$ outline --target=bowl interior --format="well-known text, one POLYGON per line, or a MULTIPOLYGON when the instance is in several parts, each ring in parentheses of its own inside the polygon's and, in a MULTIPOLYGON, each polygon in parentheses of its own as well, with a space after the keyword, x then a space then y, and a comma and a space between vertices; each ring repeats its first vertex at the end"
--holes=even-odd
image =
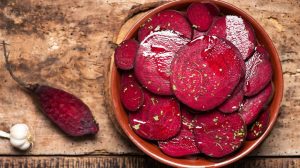
MULTIPOLYGON (((157 145, 151 142, 145 140, 136 135, 129 125, 127 112, 124 110, 119 97, 120 91, 120 74, 112 59, 111 65, 110 84, 110 92, 113 109, 117 120, 122 129, 132 142, 144 152, 153 158, 161 162, 172 166, 181 167, 196 167, 203 166, 207 167, 224 166, 236 161, 242 158, 253 150, 264 140, 271 130, 278 115, 280 105, 283 93, 283 81, 281 65, 277 51, 268 35, 260 25, 250 16, 241 10, 227 3, 220 1, 211 0, 206 2, 210 2, 218 6, 223 14, 234 14, 242 17, 250 23, 255 31, 256 37, 259 43, 263 45, 267 49, 270 54, 273 72, 274 96, 269 107, 271 113, 270 122, 266 131, 260 138, 252 141, 248 141, 236 152, 229 156, 219 159, 208 158, 202 155, 185 158, 176 158, 170 157, 161 152, 157 145)), ((178 1, 167 3, 154 9, 148 14, 136 23, 128 33, 124 39, 135 38, 139 27, 150 17, 163 10, 168 9, 185 10, 191 2, 199 2, 199 0, 186 0, 184 1, 178 1)))

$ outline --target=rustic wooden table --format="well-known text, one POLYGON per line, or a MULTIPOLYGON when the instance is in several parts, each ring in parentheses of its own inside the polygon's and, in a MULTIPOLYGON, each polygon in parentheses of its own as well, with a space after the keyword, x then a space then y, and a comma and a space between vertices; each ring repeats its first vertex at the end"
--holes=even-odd
MULTIPOLYGON (((100 125, 101 130, 95 138, 81 139, 72 139, 65 136, 38 111, 29 96, 24 93, 10 77, 4 66, 4 59, 0 59, 0 130, 8 130, 10 126, 16 123, 27 123, 31 128, 35 142, 33 148, 28 152, 22 153, 11 148, 8 141, 0 139, 0 167, 117 167, 166 167, 144 155, 126 139, 121 137, 115 129, 110 117, 111 112, 106 104, 105 90, 107 83, 110 59, 113 52, 111 42, 115 40, 121 26, 126 19, 130 18, 129 14, 137 13, 157 4, 159 0, 60 0, 53 1, 33 0, 0 0, 0 40, 6 40, 9 45, 11 63, 16 74, 25 81, 33 83, 38 82, 61 88, 75 94, 88 104, 100 125)), ((284 73, 285 87, 285 92, 278 120, 273 130, 269 136, 259 148, 253 152, 246 158, 230 166, 233 167, 300 167, 300 133, 299 129, 300 123, 300 35, 300 0, 226 0, 252 15, 266 30, 275 43, 281 58, 284 73)))

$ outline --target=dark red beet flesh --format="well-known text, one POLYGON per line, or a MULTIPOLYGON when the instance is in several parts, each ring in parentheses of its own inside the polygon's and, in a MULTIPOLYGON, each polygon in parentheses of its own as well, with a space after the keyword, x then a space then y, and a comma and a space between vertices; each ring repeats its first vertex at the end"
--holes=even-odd
POLYGON ((180 111, 179 104, 174 98, 170 97, 161 97, 153 94, 149 92, 145 91, 144 94, 144 104, 138 112, 129 114, 129 121, 130 125, 135 132, 141 137, 150 140, 166 140, 176 135, 180 131, 181 123, 181 116, 180 111))
POLYGON ((248 23, 240 17, 236 16, 228 15, 216 19, 213 24, 209 30, 207 34, 209 35, 213 35, 226 39, 231 42, 238 48, 241 53, 244 60, 245 60, 253 53, 256 42, 255 35, 253 30, 250 24, 248 23))
POLYGON ((204 3, 193 3, 188 7, 187 12, 187 16, 189 20, 192 24, 194 26, 191 26, 199 31, 207 31, 211 25, 213 21, 215 14, 217 14, 217 9, 214 9, 214 6, 210 4, 204 3))
POLYGON ((245 140, 246 136, 246 127, 244 121, 238 113, 225 114, 218 111, 214 111, 208 113, 196 115, 195 119, 195 129, 194 127, 195 140, 201 152, 209 156, 213 157, 217 157, 217 158, 225 156, 235 151, 242 145, 245 140))
POLYGON ((240 107, 243 101, 244 95, 243 87, 244 85, 244 80, 243 78, 233 92, 231 97, 228 98, 218 109, 222 112, 227 113, 231 113, 238 110, 240 107))
POLYGON ((46 86, 41 85, 36 87, 33 91, 35 99, 41 110, 45 115, 63 131, 67 134, 74 137, 97 133, 99 129, 98 125, 95 121, 90 110, 86 104, 79 99, 73 95, 62 90, 46 86))
POLYGON ((215 5, 211 3, 204 3, 205 5, 209 10, 211 14, 211 15, 216 16, 218 16, 220 13, 220 9, 215 5))
POLYGON ((135 63, 134 71, 137 78, 140 83, 147 89, 152 92, 156 94, 163 95, 172 95, 172 91, 170 83, 170 73, 171 73, 170 69, 171 63, 174 57, 176 52, 185 44, 189 41, 188 39, 181 37, 181 35, 176 32, 169 30, 165 30, 152 33, 141 43, 139 48, 135 63))
POLYGON ((250 126, 247 132, 247 135, 246 139, 249 140, 253 140, 259 138, 266 130, 268 126, 270 117, 270 111, 268 110, 264 110, 259 116, 255 122, 251 125, 250 126))
POLYGON ((190 24, 188 22, 184 16, 180 13, 174 10, 165 10, 148 19, 144 25, 142 25, 138 32, 138 38, 141 43, 151 32, 161 30, 171 30, 179 32, 181 34, 187 38, 191 39, 192 32, 190 24))
POLYGON ((225 114, 218 111, 212 111, 214 112, 205 113, 196 115, 195 119, 194 130, 195 140, 197 144, 200 151, 205 154, 212 157, 217 157, 217 158, 225 156, 235 151, 242 145, 245 140, 246 134, 246 127, 244 121, 238 113, 225 114))
POLYGON ((181 109, 182 125, 179 134, 178 134, 174 137, 165 141, 158 141, 159 148, 166 154, 173 157, 180 157, 199 153, 199 150, 196 145, 194 138, 193 129, 193 125, 192 121, 194 117, 194 115, 188 112, 187 112, 185 108, 181 109))
POLYGON ((136 80, 133 73, 131 72, 124 72, 122 73, 121 82, 121 91, 120 95, 121 101, 123 105, 127 110, 131 111, 135 111, 139 109, 142 105, 144 100, 144 94, 142 89, 138 82, 136 80))
POLYGON ((232 92, 239 82, 244 76, 245 65, 239 52, 230 42, 214 36, 202 36, 187 44, 178 51, 176 56, 172 62, 170 79, 173 91, 176 97, 182 102, 191 108, 202 111, 210 110, 223 103, 232 92))
POLYGON ((134 65, 134 61, 136 56, 139 45, 139 44, 136 40, 132 39, 130 39, 122 42, 116 49, 114 54, 115 60, 115 62, 118 68, 125 70, 127 70, 132 69, 134 65))
POLYGON ((245 100, 239 112, 247 125, 251 124, 257 117, 262 109, 263 109, 268 101, 272 95, 273 90, 272 85, 273 84, 269 83, 266 88, 264 88, 261 92, 254 96, 246 99, 245 100))
POLYGON ((267 51, 261 46, 257 46, 255 52, 246 62, 246 73, 245 77, 246 81, 244 87, 244 91, 246 96, 252 96, 256 94, 262 90, 271 80, 272 76, 272 68, 271 63, 269 59, 269 55, 267 51))

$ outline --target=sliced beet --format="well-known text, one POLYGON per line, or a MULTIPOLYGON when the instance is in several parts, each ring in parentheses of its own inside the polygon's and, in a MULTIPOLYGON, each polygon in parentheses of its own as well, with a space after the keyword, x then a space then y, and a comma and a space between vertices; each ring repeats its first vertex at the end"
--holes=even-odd
POLYGON ((213 36, 202 36, 187 44, 178 51, 177 54, 172 63, 171 69, 172 73, 170 79, 172 86, 173 92, 179 100, 191 108, 202 111, 210 110, 223 103, 232 92, 239 82, 239 81, 243 76, 245 68, 245 65, 239 52, 229 41, 213 36))
POLYGON ((149 35, 140 45, 136 59, 134 68, 135 74, 140 83, 147 89, 152 92, 161 95, 172 95, 172 91, 169 78, 170 78, 170 69, 171 63, 174 57, 176 52, 184 45, 190 40, 183 37, 178 33, 170 30, 164 30, 162 31, 154 32, 149 35))
POLYGON ((256 94, 262 90, 271 80, 272 76, 272 68, 268 53, 265 49, 265 48, 261 46, 257 46, 255 50, 255 52, 246 62, 246 73, 245 77, 246 81, 244 87, 244 91, 246 96, 252 96, 256 94))
POLYGON ((210 12, 213 16, 217 16, 220 15, 220 9, 218 8, 219 7, 212 3, 204 3, 207 8, 208 8, 210 12))
POLYGON ((191 27, 188 21, 187 20, 181 13, 174 10, 165 10, 148 19, 145 24, 142 25, 138 32, 138 37, 139 41, 143 41, 151 32, 161 30, 171 30, 179 32, 181 34, 187 38, 191 39, 192 32, 191 27))
POLYGON ((200 151, 205 154, 212 157, 218 157, 216 158, 222 157, 231 153, 238 149, 243 143, 245 141, 246 133, 246 127, 244 122, 240 115, 236 113, 225 114, 218 111, 214 111, 210 112, 196 115, 194 125, 195 126, 194 130, 195 140, 200 151))
POLYGON ((195 39, 206 34, 206 32, 201 32, 195 29, 193 29, 193 38, 191 39, 195 39))
POLYGON ((142 88, 138 83, 135 78, 133 73, 131 72, 125 72, 122 74, 121 81, 121 91, 120 95, 121 101, 123 105, 127 110, 131 111, 135 111, 139 109, 143 104, 144 98, 144 94, 142 88))
POLYGON ((166 154, 173 157, 180 157, 199 153, 199 149, 197 147, 194 139, 193 128, 193 123, 192 121, 194 117, 194 115, 188 112, 187 112, 185 108, 183 108, 181 112, 182 120, 182 124, 180 132, 174 137, 165 141, 158 141, 158 144, 161 150, 166 154))
POLYGON ((218 109, 222 112, 227 113, 231 113, 238 110, 243 102, 244 94, 243 88, 245 80, 243 78, 239 83, 238 85, 233 92, 231 97, 228 98, 218 109))
POLYGON ((247 136, 246 139, 249 140, 253 140, 259 138, 266 130, 268 126, 270 117, 270 111, 268 110, 264 110, 259 116, 255 122, 250 126, 247 132, 247 136))
POLYGON ((114 54, 116 66, 121 69, 124 70, 128 70, 132 69, 134 65, 134 61, 138 50, 139 44, 136 40, 132 39, 130 39, 122 42, 116 49, 114 54))
POLYGON ((273 88, 271 83, 269 83, 266 88, 264 88, 261 92, 254 96, 246 99, 245 100, 239 112, 247 125, 251 124, 257 117, 261 111, 267 103, 271 96, 272 96, 273 88))
POLYGON ((131 127, 137 134, 143 138, 150 140, 166 140, 176 135, 180 131, 181 123, 181 117, 179 105, 175 98, 169 97, 163 97, 155 95, 145 90, 144 95, 144 103, 142 107, 138 112, 129 114, 129 122, 131 127))
POLYGON ((231 15, 227 15, 227 16, 220 17, 215 20, 213 24, 209 30, 207 34, 210 35, 214 35, 228 40, 231 42, 238 48, 242 55, 244 60, 245 60, 253 53, 255 45, 256 45, 256 41, 254 32, 250 24, 245 21, 245 20, 238 16, 231 15))
POLYGON ((214 16, 215 16, 219 13, 217 12, 218 10, 213 5, 206 3, 200 3, 196 2, 198 3, 193 3, 190 5, 189 6, 187 10, 187 16, 189 20, 192 24, 192 28, 193 27, 199 31, 207 31, 211 25, 213 21, 214 16))

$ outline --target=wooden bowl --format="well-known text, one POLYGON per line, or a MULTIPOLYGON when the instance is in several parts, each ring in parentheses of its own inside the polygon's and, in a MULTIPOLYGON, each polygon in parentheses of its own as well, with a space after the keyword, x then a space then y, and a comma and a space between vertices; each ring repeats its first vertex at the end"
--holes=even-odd
MULTIPOLYGON (((263 44, 270 54, 273 72, 273 81, 275 89, 274 96, 269 106, 271 113, 270 118, 270 122, 266 131, 260 138, 252 141, 248 141, 236 152, 226 157, 220 159, 216 159, 205 157, 202 155, 191 158, 176 158, 165 155, 158 147, 158 146, 141 138, 136 134, 134 132, 129 125, 127 112, 123 108, 119 97, 120 91, 120 75, 114 62, 113 57, 111 62, 110 77, 110 88, 109 92, 113 111, 116 118, 123 131, 136 146, 151 157, 167 165, 178 167, 197 167, 201 166, 206 167, 217 167, 224 166, 239 160, 251 152, 265 139, 270 132, 277 118, 281 101, 283 96, 283 75, 280 60, 277 52, 270 38, 265 31, 262 26, 249 15, 231 4, 225 2, 212 0, 206 2, 210 2, 218 6, 223 14, 234 14, 242 17, 252 25, 255 31, 258 41, 263 44)), ((170 9, 185 10, 189 4, 193 2, 199 2, 199 0, 185 0, 183 1, 175 1, 164 4, 154 9, 135 24, 129 31, 124 40, 136 37, 139 28, 148 18, 163 10, 170 9)))

